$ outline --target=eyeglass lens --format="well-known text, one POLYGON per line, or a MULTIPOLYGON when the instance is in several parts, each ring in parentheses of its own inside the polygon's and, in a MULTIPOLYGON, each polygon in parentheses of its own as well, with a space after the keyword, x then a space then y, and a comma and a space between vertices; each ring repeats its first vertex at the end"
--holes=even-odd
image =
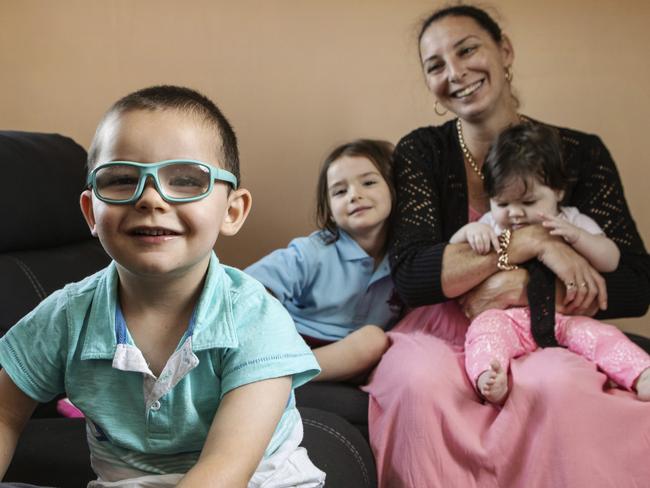
MULTIPOLYGON (((210 170, 201 165, 183 163, 185 164, 171 164, 159 167, 157 171, 157 179, 159 187, 165 196, 178 199, 198 197, 208 192, 210 185, 210 170)), ((140 168, 134 166, 117 164, 99 168, 95 177, 96 190, 101 197, 112 200, 125 201, 133 197, 138 187, 140 179, 140 168)))

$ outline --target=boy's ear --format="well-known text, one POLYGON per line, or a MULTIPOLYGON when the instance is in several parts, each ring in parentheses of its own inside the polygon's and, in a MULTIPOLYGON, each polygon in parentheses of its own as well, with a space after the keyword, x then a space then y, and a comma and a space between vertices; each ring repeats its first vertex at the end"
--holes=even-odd
POLYGON ((228 197, 228 206, 220 230, 220 234, 228 236, 231 236, 236 234, 242 226, 248 215, 251 209, 252 203, 252 197, 249 191, 243 188, 231 191, 228 197))
POLYGON ((80 198, 80 205, 82 213, 90 229, 92 236, 97 237, 95 221, 92 202, 92 194, 91 190, 86 190, 81 193, 80 198))
POLYGON ((565 191, 563 190, 556 190, 556 198, 558 202, 558 206, 559 205, 563 202, 565 194, 565 191))

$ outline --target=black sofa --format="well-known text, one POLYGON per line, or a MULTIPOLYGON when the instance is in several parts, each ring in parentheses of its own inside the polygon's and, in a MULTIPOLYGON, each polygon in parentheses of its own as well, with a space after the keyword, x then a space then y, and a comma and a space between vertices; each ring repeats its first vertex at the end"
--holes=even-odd
MULTIPOLYGON (((0 238, 0 322, 0 336, 45 297, 68 282, 78 280, 105 266, 110 261, 98 242, 90 237, 78 207, 78 197, 85 180, 85 150, 70 139, 59 135, 0 131, 0 165, 14 185, 8 185, 0 200, 0 218, 4 225, 0 238)), ((375 466, 368 444, 368 396, 360 390, 350 385, 312 382, 296 390, 296 398, 303 417, 305 432, 304 443, 316 465, 328 473, 327 486, 338 488, 363 488, 376 486, 375 466)), ((83 420, 58 418, 54 402, 39 406, 19 442, 14 459, 5 477, 5 481, 17 481, 52 486, 78 488, 94 477, 88 459, 83 420)), ((650 339, 629 334, 636 343, 650 352, 650 339)))
MULTIPOLYGON (((7 180, 0 202, 0 218, 3 223, 0 242, 0 336, 44 298, 67 283, 78 280, 106 266, 110 261, 97 241, 91 237, 79 209, 78 199, 85 182, 86 151, 71 139, 58 135, 8 131, 0 131, 0 163, 7 180)), ((339 488, 371 488, 376 486, 375 464, 367 441, 367 396, 354 387, 342 385, 309 385, 296 396, 303 399, 306 406, 300 406, 305 433, 303 443, 315 464, 327 473, 327 486, 339 488), (332 412, 339 410, 361 428, 361 432, 342 417, 332 412), (331 396, 332 390, 338 392, 336 399, 331 396), (321 407, 331 407, 332 411, 324 411, 321 407), (324 395, 328 401, 319 400, 324 395)), ((85 436, 85 422, 81 419, 68 419, 58 416, 54 400, 38 407, 20 439, 12 462, 3 481, 30 483, 48 486, 80 488, 93 478, 85 436)))

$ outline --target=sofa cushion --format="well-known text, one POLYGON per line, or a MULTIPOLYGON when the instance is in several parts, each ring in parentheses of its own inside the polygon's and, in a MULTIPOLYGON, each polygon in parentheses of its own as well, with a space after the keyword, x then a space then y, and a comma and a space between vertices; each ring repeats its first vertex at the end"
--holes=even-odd
POLYGON ((86 151, 71 139, 60 135, 12 131, 0 131, 0 165, 4 181, 0 217, 3 227, 0 233, 0 253, 16 250, 23 250, 57 246, 89 239, 89 232, 79 209, 79 196, 85 185, 85 173, 86 151))
POLYGON ((368 394, 364 392, 357 386, 340 382, 316 382, 312 381, 296 389, 295 393, 297 405, 301 407, 313 408, 335 413, 359 429, 363 436, 368 440, 368 405, 369 401, 368 394))
MULTIPOLYGON (((25 482, 62 488, 78 488, 84 486, 95 477, 90 465, 89 450, 86 442, 85 423, 83 419, 32 419, 27 425, 18 443, 14 457, 5 477, 5 481, 25 482)), ((339 488, 374 488, 376 484, 375 463, 369 446, 359 433, 347 422, 334 414, 314 409, 300 409, 303 420, 304 430, 303 446, 307 448, 310 457, 314 464, 327 473, 327 486, 339 488)))
POLYGON ((3 298, 0 302, 0 336, 4 335, 9 328, 30 311, 48 295, 70 282, 78 281, 104 267, 109 263, 110 259, 103 250, 99 242, 93 239, 57 247, 44 249, 0 254, 0 294, 3 298))

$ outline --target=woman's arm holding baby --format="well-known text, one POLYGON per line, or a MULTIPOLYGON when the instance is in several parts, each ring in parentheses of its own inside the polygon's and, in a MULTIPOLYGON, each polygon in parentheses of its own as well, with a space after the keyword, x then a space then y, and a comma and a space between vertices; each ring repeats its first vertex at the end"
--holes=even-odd
MULTIPOLYGON (((512 264, 520 264, 532 258, 538 258, 556 274, 558 281, 556 301, 559 311, 572 315, 593 315, 600 309, 607 308, 607 294, 602 277, 586 260, 559 237, 551 236, 548 231, 540 225, 530 225, 513 233, 508 252, 512 264), (581 283, 585 281, 591 285, 587 287, 574 286, 568 291, 564 285, 568 282, 581 283)), ((525 268, 513 271, 501 271, 493 274, 462 296, 460 302, 466 315, 471 318, 490 308, 504 309, 513 306, 527 306, 526 289, 528 274, 525 268)))
POLYGON ((251 383, 234 389, 224 395, 214 419, 198 462, 179 483, 178 488, 205 487, 245 488, 253 475, 269 443, 286 406, 291 391, 292 379, 290 375, 251 383))
POLYGON ((22 392, 14 383, 4 370, 0 370, 0 481, 3 478, 11 462, 17 442, 24 427, 37 405, 37 402, 22 392))

